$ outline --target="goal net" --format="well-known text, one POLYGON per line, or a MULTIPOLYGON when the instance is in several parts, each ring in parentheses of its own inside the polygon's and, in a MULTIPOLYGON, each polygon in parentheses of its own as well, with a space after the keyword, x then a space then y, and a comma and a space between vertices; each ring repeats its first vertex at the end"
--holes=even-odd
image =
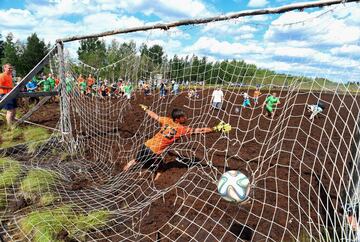
POLYGON ((50 131, 39 130, 33 135, 26 124, 2 134, 1 145, 0 201, 1 213, 1 238, 7 241, 190 241, 358 241, 359 218, 359 100, 359 40, 358 18, 355 13, 360 11, 359 5, 354 3, 298 12, 259 16, 163 30, 152 30, 64 44, 64 57, 55 51, 43 72, 55 74, 60 80, 58 88, 59 96, 51 99, 26 120, 46 128, 51 127, 50 131), (196 133, 182 136, 157 155, 162 160, 128 163, 142 156, 143 145, 160 131, 163 125, 150 112, 162 117, 169 117, 174 107, 183 110, 187 117, 186 126, 193 128, 215 127, 221 120, 232 126, 229 132, 196 133), (238 203, 226 201, 217 191, 217 184, 222 174, 229 170, 239 170, 250 179, 248 198, 238 203), (224 93, 222 104, 214 104, 212 95, 217 88, 224 93), (278 97, 279 104, 271 106, 273 113, 267 112, 269 95, 278 97), (149 108, 145 112, 139 104, 149 108))

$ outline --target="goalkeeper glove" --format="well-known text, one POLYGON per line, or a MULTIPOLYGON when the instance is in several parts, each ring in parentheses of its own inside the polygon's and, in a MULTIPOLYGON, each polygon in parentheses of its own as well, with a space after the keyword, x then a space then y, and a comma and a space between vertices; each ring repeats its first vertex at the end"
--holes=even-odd
POLYGON ((139 105, 144 111, 148 110, 148 107, 146 105, 140 104, 139 105))
POLYGON ((213 127, 213 131, 220 132, 222 131, 223 127, 224 124, 226 124, 222 121, 220 121, 218 125, 217 123, 217 125, 213 127))
POLYGON ((222 121, 220 122, 219 123, 219 124, 214 127, 213 126, 213 131, 226 133, 230 132, 231 128, 232 129, 231 125, 222 121))
POLYGON ((227 123, 223 125, 223 127, 222 132, 227 133, 229 133, 230 132, 232 128, 230 124, 227 123))

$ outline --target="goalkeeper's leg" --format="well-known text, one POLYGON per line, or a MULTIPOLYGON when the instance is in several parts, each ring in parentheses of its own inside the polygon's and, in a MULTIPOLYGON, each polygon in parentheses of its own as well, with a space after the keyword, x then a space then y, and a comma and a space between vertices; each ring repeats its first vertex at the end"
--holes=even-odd
POLYGON ((134 159, 130 161, 124 166, 123 170, 126 171, 136 163, 136 160, 134 159))

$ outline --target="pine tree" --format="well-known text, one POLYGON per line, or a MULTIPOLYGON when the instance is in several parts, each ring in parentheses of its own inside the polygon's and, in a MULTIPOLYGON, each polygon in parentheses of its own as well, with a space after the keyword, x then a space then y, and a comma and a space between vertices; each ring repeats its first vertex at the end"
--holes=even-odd
POLYGON ((26 44, 23 53, 19 56, 21 56, 21 61, 20 63, 22 68, 18 71, 20 75, 24 76, 25 75, 35 67, 44 57, 47 53, 48 52, 48 48, 44 42, 44 41, 39 39, 36 33, 32 33, 27 39, 27 43, 26 44))
POLYGON ((0 61, 4 56, 4 41, 2 40, 2 36, 0 33, 0 61))
POLYGON ((82 40, 80 42, 80 47, 79 47, 77 52, 79 59, 80 60, 85 63, 96 68, 100 68, 106 64, 106 49, 105 42, 101 41, 97 38, 88 38, 90 39, 82 40))

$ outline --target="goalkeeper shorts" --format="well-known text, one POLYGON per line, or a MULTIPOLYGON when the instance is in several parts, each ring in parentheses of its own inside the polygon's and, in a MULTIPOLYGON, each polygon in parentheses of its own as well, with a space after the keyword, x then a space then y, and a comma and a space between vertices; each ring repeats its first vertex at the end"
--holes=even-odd
POLYGON ((137 162, 143 164, 143 167, 146 168, 154 168, 159 165, 159 164, 162 160, 162 159, 159 155, 155 154, 150 148, 148 148, 144 143, 140 148, 138 152, 137 151, 136 160, 137 162))

